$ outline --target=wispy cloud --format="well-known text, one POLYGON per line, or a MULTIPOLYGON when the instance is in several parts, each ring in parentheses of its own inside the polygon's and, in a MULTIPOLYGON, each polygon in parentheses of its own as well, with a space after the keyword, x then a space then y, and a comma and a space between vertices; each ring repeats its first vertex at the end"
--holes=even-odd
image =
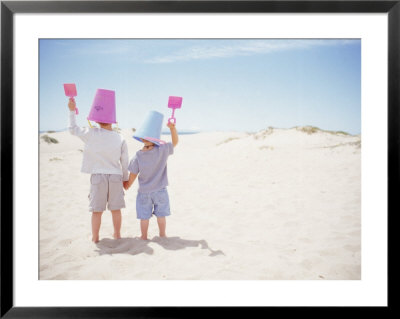
POLYGON ((247 56, 261 54, 266 54, 279 51, 284 51, 304 49, 310 49, 315 47, 328 46, 348 45, 355 43, 355 40, 304 40, 233 40, 231 42, 228 40, 218 41, 214 44, 210 44, 210 41, 207 41, 207 45, 195 45, 180 50, 167 55, 159 56, 147 59, 145 63, 171 63, 181 61, 199 60, 203 59, 224 58, 238 56, 247 56))
POLYGON ((71 51, 72 54, 81 55, 118 55, 127 54, 131 52, 132 50, 129 46, 119 45, 99 45, 95 46, 91 46, 75 48, 71 51))
POLYGON ((156 64, 198 60, 214 59, 267 54, 275 52, 280 52, 298 50, 305 50, 318 47, 331 46, 340 46, 353 44, 360 40, 334 39, 243 39, 239 40, 235 39, 230 40, 224 39, 208 40, 196 39, 184 40, 175 40, 126 39, 122 40, 114 39, 107 39, 85 40, 76 39, 72 40, 58 40, 53 43, 62 48, 65 56, 82 57, 91 57, 91 58, 108 56, 143 63, 156 64))
POLYGON ((94 57, 97 56, 114 55, 114 56, 131 54, 136 52, 134 43, 129 41, 109 39, 68 39, 64 40, 57 40, 51 43, 60 49, 61 48, 66 56, 70 56, 81 57, 90 56, 94 57))

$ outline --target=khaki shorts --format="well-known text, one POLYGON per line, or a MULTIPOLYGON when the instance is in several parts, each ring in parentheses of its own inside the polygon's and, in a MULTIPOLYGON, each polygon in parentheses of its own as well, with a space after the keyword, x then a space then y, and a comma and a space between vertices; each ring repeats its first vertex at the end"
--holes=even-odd
POLYGON ((124 195, 122 179, 122 175, 110 174, 92 174, 90 178, 91 188, 90 186, 89 203, 89 212, 103 212, 106 208, 108 202, 108 210, 118 210, 125 207, 124 195))

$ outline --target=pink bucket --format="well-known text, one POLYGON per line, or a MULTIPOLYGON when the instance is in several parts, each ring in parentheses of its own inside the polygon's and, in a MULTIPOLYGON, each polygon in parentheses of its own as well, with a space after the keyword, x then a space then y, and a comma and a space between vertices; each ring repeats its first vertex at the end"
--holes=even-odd
POLYGON ((100 123, 116 123, 116 114, 115 95, 115 91, 102 89, 98 89, 96 92, 89 115, 86 119, 100 123))

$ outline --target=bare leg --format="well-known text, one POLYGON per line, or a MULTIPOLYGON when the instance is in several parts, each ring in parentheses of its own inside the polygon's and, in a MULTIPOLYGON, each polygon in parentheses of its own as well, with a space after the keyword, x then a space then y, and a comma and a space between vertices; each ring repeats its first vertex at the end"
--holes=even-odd
POLYGON ((166 218, 164 217, 157 217, 157 221, 159 229, 159 236, 162 237, 166 237, 166 218))
POLYGON ((114 239, 120 239, 121 237, 120 233, 122 220, 121 211, 122 210, 112 210, 111 213, 112 213, 112 217, 114 228, 114 236, 113 234, 114 239))
POLYGON ((146 240, 147 240, 147 235, 149 223, 149 220, 141 220, 140 222, 141 232, 142 236, 141 234, 141 239, 146 240))
POLYGON ((99 232, 101 224, 101 220, 102 214, 104 212, 93 212, 92 215, 92 241, 95 243, 99 242, 99 232))

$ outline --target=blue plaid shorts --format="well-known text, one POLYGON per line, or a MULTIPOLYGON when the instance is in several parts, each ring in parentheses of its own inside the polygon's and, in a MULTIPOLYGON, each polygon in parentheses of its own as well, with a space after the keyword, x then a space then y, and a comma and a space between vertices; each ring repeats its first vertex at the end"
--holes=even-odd
POLYGON ((170 215, 170 209, 169 198, 168 193, 166 188, 153 192, 149 193, 140 193, 138 192, 136 200, 136 206, 137 218, 145 220, 150 219, 153 214, 158 217, 164 217, 170 215))

